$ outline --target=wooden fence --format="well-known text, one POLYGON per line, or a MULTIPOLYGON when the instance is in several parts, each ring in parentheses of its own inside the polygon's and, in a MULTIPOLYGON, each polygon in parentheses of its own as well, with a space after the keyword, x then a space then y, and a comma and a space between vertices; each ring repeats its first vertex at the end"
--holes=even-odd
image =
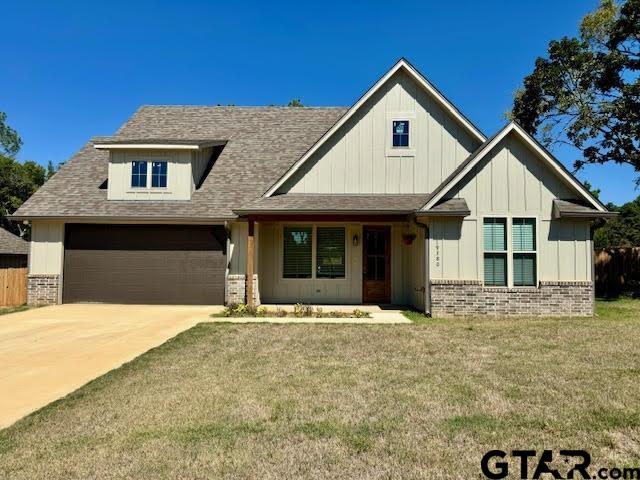
POLYGON ((24 255, 0 255, 0 307, 21 305, 27 303, 27 276, 28 272, 27 263, 27 257, 24 255))
POLYGON ((629 248, 619 248, 597 249, 595 252, 595 281, 596 295, 607 297, 615 297, 623 292, 640 293, 640 247, 631 247, 629 248))

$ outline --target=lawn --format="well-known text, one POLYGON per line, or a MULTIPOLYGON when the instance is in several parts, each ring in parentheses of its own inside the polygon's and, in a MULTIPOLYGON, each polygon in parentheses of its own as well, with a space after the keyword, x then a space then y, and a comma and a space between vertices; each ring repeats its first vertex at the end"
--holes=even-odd
POLYGON ((640 466, 640 369, 638 341, 640 337, 640 301, 599 302, 597 319, 511 319, 441 320, 421 319, 412 325, 316 325, 202 324, 0 432, 0 478, 22 479, 119 478, 334 478, 480 478, 480 458, 488 449, 588 449, 594 466, 640 466))

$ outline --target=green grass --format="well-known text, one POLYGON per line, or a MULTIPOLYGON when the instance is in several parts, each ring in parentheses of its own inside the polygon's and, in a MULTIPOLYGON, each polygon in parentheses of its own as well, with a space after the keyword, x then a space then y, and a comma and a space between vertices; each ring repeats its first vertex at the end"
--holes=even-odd
POLYGON ((407 312, 417 323, 402 325, 337 325, 201 324, 0 432, 0 479, 128 478, 481 478, 479 460, 487 450, 579 448, 589 451, 594 466, 640 466, 640 368, 638 346, 640 335, 640 300, 599 301, 595 318, 484 318, 457 320, 430 319, 407 312))
POLYGON ((20 305, 22 306, 8 307, 0 307, 0 315, 2 315, 19 312, 27 310, 32 308, 26 305, 20 305))

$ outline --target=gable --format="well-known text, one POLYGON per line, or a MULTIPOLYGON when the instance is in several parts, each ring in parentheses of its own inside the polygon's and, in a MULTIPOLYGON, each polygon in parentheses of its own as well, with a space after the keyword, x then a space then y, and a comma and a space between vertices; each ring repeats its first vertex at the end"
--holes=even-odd
POLYGON ((480 141, 472 135, 404 70, 399 70, 386 81, 331 138, 326 141, 277 192, 282 193, 349 193, 354 194, 387 193, 428 193, 434 189, 480 145, 480 141), (406 148, 392 148, 392 120, 409 120, 410 147, 406 148))
POLYGON ((506 135, 492 148, 482 158, 458 183, 447 191, 443 198, 465 198, 473 216, 494 213, 535 215, 542 219, 551 219, 554 198, 580 200, 583 196, 559 175, 551 167, 522 137, 512 131, 506 135))
MULTIPOLYGON (((527 158, 536 158, 544 168, 543 172, 547 179, 538 178, 544 187, 559 185, 564 186, 567 199, 585 202, 599 212, 607 212, 606 207, 586 189, 584 185, 576 178, 554 157, 532 137, 528 134, 518 125, 512 122, 506 126, 489 139, 458 167, 431 195, 427 203, 422 207, 421 211, 427 211, 435 206, 443 199, 449 198, 456 192, 461 192, 461 186, 471 182, 472 178, 480 173, 483 164, 494 165, 492 159, 501 157, 500 153, 507 154, 507 168, 496 176, 492 175, 491 181, 500 184, 505 184, 509 196, 519 183, 511 178, 510 171, 514 172, 519 169, 515 166, 509 170, 508 165, 515 160, 524 166, 527 162, 527 158), (504 141, 508 138, 507 142, 515 139, 515 143, 511 143, 511 149, 504 141), (524 147, 527 154, 523 154, 518 145, 524 147)), ((483 190, 478 196, 487 195, 487 191, 483 190)), ((492 193, 496 183, 490 183, 492 193)), ((559 191, 558 195, 562 194, 559 189, 553 189, 559 191)), ((492 200, 495 195, 491 193, 492 200)))

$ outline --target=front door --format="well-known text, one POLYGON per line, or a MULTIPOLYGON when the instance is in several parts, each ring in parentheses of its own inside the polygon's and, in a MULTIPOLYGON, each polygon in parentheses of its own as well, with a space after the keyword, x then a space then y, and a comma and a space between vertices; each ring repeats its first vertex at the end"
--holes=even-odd
POLYGON ((363 303, 390 303, 391 280, 390 271, 390 227, 386 226, 364 226, 363 231, 363 303))

